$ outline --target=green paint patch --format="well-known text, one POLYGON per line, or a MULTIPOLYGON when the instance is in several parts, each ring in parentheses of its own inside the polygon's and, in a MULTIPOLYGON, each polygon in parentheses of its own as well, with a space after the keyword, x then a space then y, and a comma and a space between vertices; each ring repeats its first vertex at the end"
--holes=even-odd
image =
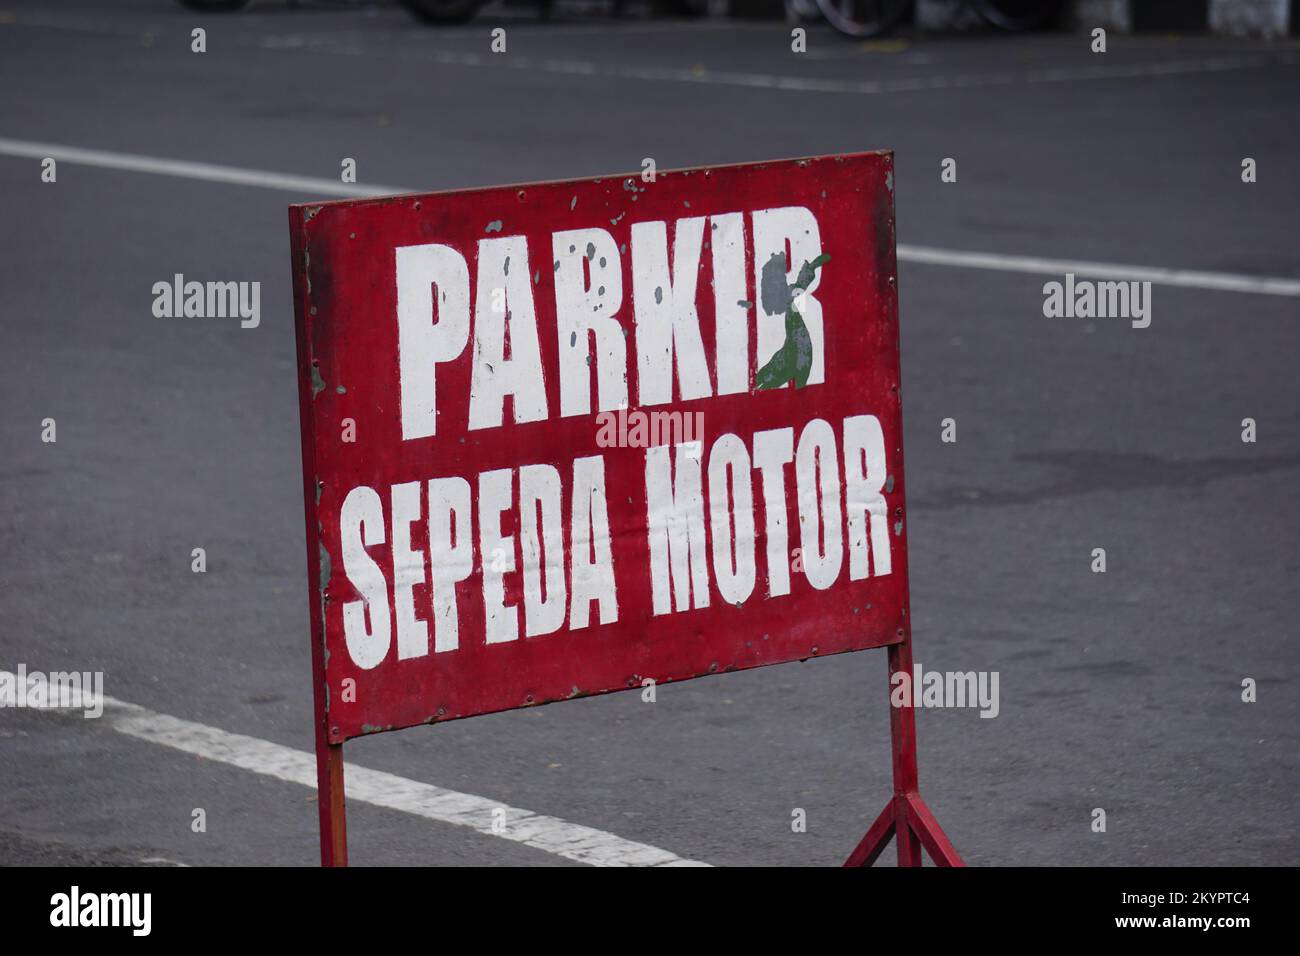
POLYGON ((812 343, 806 324, 796 308, 799 294, 807 290, 813 281, 819 268, 831 259, 827 253, 803 264, 794 283, 787 286, 785 281, 784 259, 779 253, 764 268, 762 296, 764 308, 771 315, 784 309, 786 338, 783 344, 757 373, 755 383, 758 389, 777 389, 793 379, 796 388, 803 388, 807 383, 812 363, 812 343))

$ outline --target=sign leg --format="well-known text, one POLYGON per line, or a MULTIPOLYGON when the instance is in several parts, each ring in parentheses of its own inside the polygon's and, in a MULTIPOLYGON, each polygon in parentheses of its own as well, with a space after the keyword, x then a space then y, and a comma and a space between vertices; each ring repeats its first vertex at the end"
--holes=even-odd
POLYGON ((965 865, 957 852, 918 793, 908 795, 909 819, 913 821, 913 828, 917 837, 937 866, 947 867, 961 867, 965 865))
POLYGON ((347 867, 347 844, 346 833, 343 744, 330 744, 321 739, 317 744, 318 784, 318 797, 320 824, 321 865, 327 867, 347 867))
MULTIPOLYGON (((894 795, 845 863, 845 866, 872 866, 892 836, 895 840, 899 867, 918 867, 922 865, 922 846, 938 866, 964 866, 961 858, 918 793, 918 778, 913 686, 913 699, 903 706, 891 706, 890 716, 894 795)), ((910 636, 888 648, 888 674, 892 691, 892 675, 902 672, 911 676, 913 667, 910 636)))
POLYGON ((877 818, 843 866, 848 867, 872 866, 895 833, 895 801, 891 800, 877 818))
POLYGON ((893 802, 896 814, 895 834, 897 855, 897 866, 902 867, 921 867, 923 863, 921 849, 921 844, 913 827, 912 815, 904 797, 895 797, 893 802))

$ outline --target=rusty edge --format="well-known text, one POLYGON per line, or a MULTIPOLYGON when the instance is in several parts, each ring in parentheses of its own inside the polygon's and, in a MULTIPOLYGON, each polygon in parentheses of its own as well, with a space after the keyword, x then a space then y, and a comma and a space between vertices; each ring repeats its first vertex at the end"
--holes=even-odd
MULTIPOLYGON (((402 193, 389 196, 348 198, 333 200, 320 200, 290 205, 290 210, 302 210, 302 223, 310 221, 322 212, 336 206, 360 207, 387 204, 416 198, 456 196, 460 194, 489 191, 525 190, 536 187, 597 185, 609 181, 621 181, 629 178, 640 179, 641 170, 599 176, 525 182, 484 186, 474 186, 445 190, 402 193)), ((893 188, 892 177, 894 152, 891 148, 847 153, 822 155, 663 170, 656 170, 656 179, 673 176, 682 177, 699 174, 707 176, 716 171, 743 169, 760 170, 771 167, 789 165, 804 167, 821 162, 841 162, 872 157, 885 160, 889 178, 888 189, 892 198, 893 188)))

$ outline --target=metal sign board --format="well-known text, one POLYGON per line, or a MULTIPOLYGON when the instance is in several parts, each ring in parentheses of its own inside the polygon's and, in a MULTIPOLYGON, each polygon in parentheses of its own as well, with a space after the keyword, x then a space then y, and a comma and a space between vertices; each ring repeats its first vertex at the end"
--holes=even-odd
POLYGON ((874 153, 291 207, 313 640, 327 741, 606 692, 896 643, 907 633, 907 577, 891 152, 874 153))

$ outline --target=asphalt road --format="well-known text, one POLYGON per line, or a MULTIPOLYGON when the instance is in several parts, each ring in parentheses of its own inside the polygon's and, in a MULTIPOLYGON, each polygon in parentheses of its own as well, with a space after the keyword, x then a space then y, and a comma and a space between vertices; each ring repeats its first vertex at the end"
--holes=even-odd
MULTIPOLYGON (((888 147, 896 149, 899 242, 957 250, 1298 278, 1300 46, 1203 38, 1111 37, 1107 54, 1092 54, 1083 35, 919 37, 862 46, 811 27, 808 55, 793 54, 784 24, 697 24, 568 14, 547 25, 517 13, 457 29, 421 30, 399 10, 261 7, 238 17, 197 17, 164 0, 0 0, 0 138, 337 179, 342 157, 357 158, 361 182, 435 189, 635 171, 648 156, 663 168, 888 147), (489 29, 507 25, 507 54, 489 54, 489 29), (189 51, 193 26, 207 28, 207 53, 189 51), (940 182, 942 158, 958 159, 958 182, 940 182), (1258 183, 1241 183, 1242 157, 1258 161, 1258 183)), ((1045 319, 1040 274, 902 262, 900 274, 915 655, 927 668, 1000 673, 1000 716, 955 709, 918 712, 922 793, 970 864, 1294 864, 1297 857, 1297 670, 1300 297, 1155 285, 1149 329, 1117 320, 1045 319), (944 417, 958 419, 958 442, 939 441, 944 417), (1258 420, 1258 442, 1241 442, 1242 418, 1258 420), (1090 572, 1095 547, 1107 549, 1107 574, 1090 572), (1241 702, 1244 677, 1258 681, 1258 702, 1241 702), (1095 807, 1107 810, 1106 833, 1090 830, 1095 807)), ((311 705, 294 344, 285 206, 314 195, 62 162, 55 183, 42 183, 37 158, 0 154, 0 669, 101 670, 110 696, 202 724, 310 752, 311 705), (261 282, 261 326, 155 319, 150 288, 174 275, 261 282), (208 573, 190 573, 192 548, 206 548, 208 573), (57 420, 57 443, 40 441, 44 418, 57 420)), ((368 738, 348 747, 357 764, 558 817, 712 864, 835 864, 852 848, 890 792, 884 653, 867 652, 665 686, 653 706, 625 693, 368 738), (807 811, 807 833, 791 832, 794 807, 807 811)), ((310 864, 318 858, 313 790, 117 733, 103 720, 5 709, 0 712, 0 862, 310 864), (191 831, 193 809, 206 810, 207 832, 191 831)), ((348 814, 354 864, 558 864, 566 860, 517 843, 396 811, 355 803, 348 814)))

